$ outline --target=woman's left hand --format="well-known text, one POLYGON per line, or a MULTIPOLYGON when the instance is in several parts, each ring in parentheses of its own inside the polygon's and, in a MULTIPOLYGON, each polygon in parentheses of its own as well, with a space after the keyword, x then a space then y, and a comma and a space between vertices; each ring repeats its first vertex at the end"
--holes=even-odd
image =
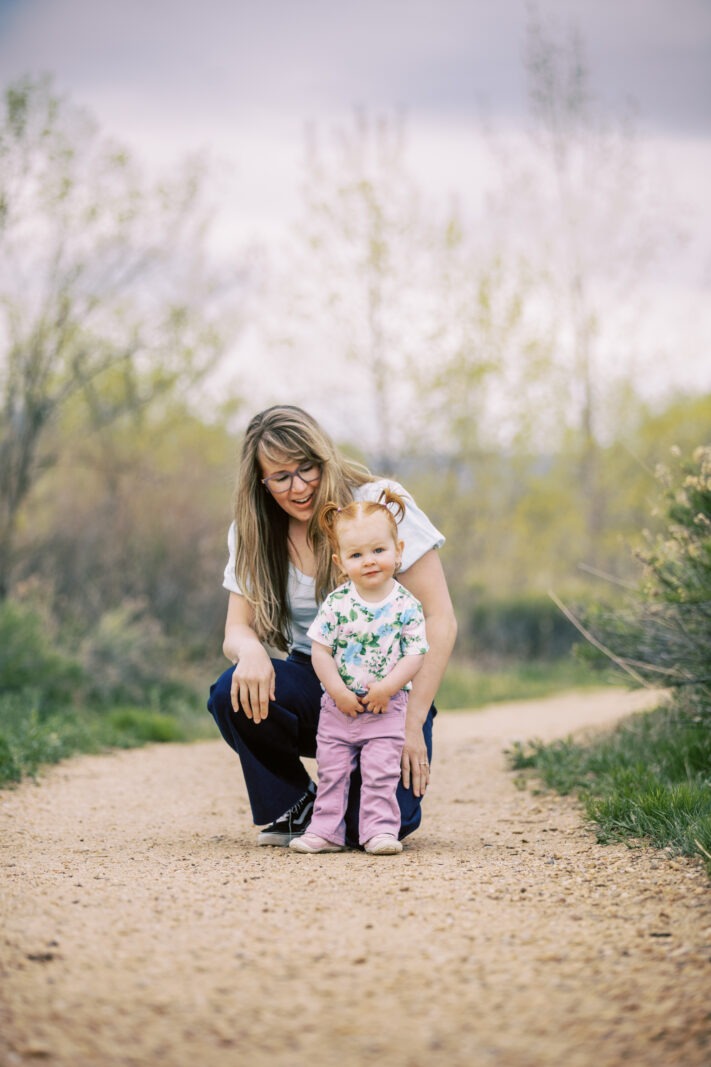
POLYGON ((402 777, 403 784, 407 789, 411 785, 415 796, 424 796, 430 779, 430 766, 422 728, 419 724, 413 724, 412 728, 406 728, 405 742, 401 759, 402 777))

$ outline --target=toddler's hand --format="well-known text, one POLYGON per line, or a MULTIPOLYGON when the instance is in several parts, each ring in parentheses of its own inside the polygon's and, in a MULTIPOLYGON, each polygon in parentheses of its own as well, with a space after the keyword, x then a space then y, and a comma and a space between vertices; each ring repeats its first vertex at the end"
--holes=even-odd
POLYGON ((363 711, 363 707, 357 695, 351 691, 346 689, 333 698, 337 707, 342 713, 351 717, 355 717, 363 711))
POLYGON ((363 698, 363 703, 367 710, 373 713, 382 713, 386 711, 392 695, 387 687, 385 682, 381 681, 370 685, 366 694, 363 698))

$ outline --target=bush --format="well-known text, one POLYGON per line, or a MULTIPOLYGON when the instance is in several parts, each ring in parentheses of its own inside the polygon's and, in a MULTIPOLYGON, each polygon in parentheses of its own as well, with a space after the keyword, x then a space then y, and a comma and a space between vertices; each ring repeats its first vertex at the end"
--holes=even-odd
POLYGON ((0 601, 0 691, 5 694, 17 694, 28 691, 32 693, 37 712, 41 713, 72 700, 81 686, 84 677, 80 662, 59 648, 56 631, 50 619, 40 614, 36 609, 15 601, 0 601))
MULTIPOLYGON (((644 568, 643 579, 637 592, 614 610, 602 605, 589 613, 585 621, 595 640, 609 651, 622 668, 639 681, 671 688, 679 705, 699 715, 711 716, 711 667, 709 653, 711 646, 711 446, 697 449, 691 463, 682 463, 680 484, 675 488, 667 472, 662 472, 668 482, 665 532, 653 540, 649 537, 647 548, 638 554, 644 568)), ((599 660, 601 652, 588 650, 586 655, 599 660)))
POLYGON ((97 706, 107 706, 124 703, 150 705, 160 701, 165 691, 173 687, 173 657, 160 623, 148 613, 143 602, 129 600, 116 609, 104 613, 96 627, 82 642, 81 651, 86 677, 85 694, 90 704, 97 706))
POLYGON ((158 742, 177 742, 186 740, 186 732, 176 720, 169 715, 140 708, 113 708, 108 716, 108 721, 113 729, 123 738, 132 738, 141 743, 158 742))
POLYGON ((0 787, 34 775, 41 766, 55 763, 75 753, 104 751, 112 747, 132 747, 149 742, 182 741, 205 735, 207 728, 203 697, 198 699, 188 685, 175 679, 172 660, 159 624, 143 613, 140 605, 124 605, 120 611, 106 613, 93 633, 79 643, 84 662, 62 650, 62 634, 46 614, 25 603, 6 601, 0 603, 0 787))
POLYGON ((567 656, 578 638, 577 630, 546 596, 527 595, 500 600, 482 600, 471 610, 468 621, 468 641, 471 652, 476 659, 487 658, 522 661, 543 660, 551 661, 567 656))
POLYGON ((34 775, 41 765, 55 763, 76 751, 96 751, 99 746, 93 731, 88 729, 75 713, 41 710, 39 694, 27 691, 23 693, 3 694, 0 698, 0 783, 15 782, 27 775, 34 775))
POLYGON ((56 763, 76 753, 97 753, 113 748, 132 748, 148 743, 186 741, 205 736, 207 732, 206 714, 197 719, 192 709, 184 705, 177 705, 174 715, 132 707, 121 707, 109 710, 96 711, 88 708, 65 708, 47 713, 40 712, 36 693, 0 694, 0 787, 17 782, 27 776, 34 776, 41 766, 56 763))

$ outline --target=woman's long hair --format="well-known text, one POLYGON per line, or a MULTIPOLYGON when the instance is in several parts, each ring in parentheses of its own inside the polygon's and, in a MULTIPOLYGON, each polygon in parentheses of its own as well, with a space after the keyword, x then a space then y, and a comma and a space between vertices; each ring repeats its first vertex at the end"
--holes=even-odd
POLYGON ((243 444, 235 494, 236 554, 235 575, 241 590, 254 610, 254 629, 261 640, 286 652, 291 641, 287 596, 288 568, 288 516, 262 483, 260 456, 271 462, 284 459, 296 465, 308 460, 321 466, 321 477, 307 534, 316 558, 315 590, 318 603, 339 583, 328 542, 318 524, 318 516, 325 501, 334 501, 341 507, 353 500, 353 488, 375 480, 367 468, 340 455, 328 436, 312 417, 296 406, 278 404, 258 414, 249 422, 243 444))

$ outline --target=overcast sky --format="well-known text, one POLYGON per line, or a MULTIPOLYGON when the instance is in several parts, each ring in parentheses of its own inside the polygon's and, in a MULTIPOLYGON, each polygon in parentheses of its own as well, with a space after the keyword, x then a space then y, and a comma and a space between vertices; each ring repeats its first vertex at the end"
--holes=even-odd
MULTIPOLYGON (((521 56, 526 14, 525 0, 200 0, 0 0, 0 62, 5 79, 29 70, 50 69, 81 97, 137 120, 170 115, 192 126, 202 119, 281 116, 314 117, 360 103, 382 107, 405 104, 417 114, 447 120, 467 118, 485 100, 496 117, 517 118, 523 103, 521 56)), ((711 133, 711 3, 707 0, 539 0, 537 10, 564 25, 576 24, 583 37, 597 82, 611 101, 636 98, 649 129, 707 135, 711 133)))
MULTIPOLYGON (((53 73, 57 86, 93 112, 105 130, 129 144, 142 156, 160 164, 196 149, 231 161, 236 175, 230 221, 262 237, 279 230, 295 206, 305 123, 348 119, 357 105, 378 113, 406 108, 412 155, 420 180, 438 191, 463 193, 480 179, 479 133, 483 114, 498 131, 514 131, 525 121, 526 93, 523 57, 528 6, 525 0, 153 0, 0 0, 0 72, 3 85, 21 74, 53 73)), ((537 14, 563 32, 575 26, 581 35, 595 89, 604 103, 617 113, 631 101, 636 108, 638 129, 665 161, 664 167, 695 212, 694 237, 699 290, 711 274, 711 0, 538 0, 537 14)))
MULTIPOLYGON (((515 128, 525 117, 526 96, 523 57, 528 4, 523 0, 183 0, 0 0, 0 69, 3 84, 25 73, 51 72, 76 101, 89 106, 107 130, 158 161, 197 149, 234 162, 241 177, 245 211, 265 220, 289 208, 305 123, 347 117, 356 105, 380 112, 405 107, 416 153, 432 160, 433 179, 457 192, 469 184, 468 169, 476 167, 475 141, 483 113, 497 129, 515 128)), ((687 173, 702 168, 711 150, 711 0, 538 0, 536 11, 564 33, 574 26, 581 34, 595 89, 613 111, 634 101, 642 133, 685 146, 682 181, 707 186, 706 175, 687 173)))
MULTIPOLYGON (((259 169, 251 154, 269 150, 285 162, 299 142, 305 121, 347 116, 358 104, 377 111, 406 107, 413 130, 434 130, 452 146, 472 136, 484 111, 499 126, 516 126, 523 119, 526 97, 522 60, 528 4, 521 0, 188 0, 0 0, 0 69, 3 83, 21 74, 51 71, 76 100, 87 105, 109 131, 157 156, 201 147, 240 160, 243 169, 259 169)), ((538 0, 536 10, 564 31, 575 25, 582 37, 596 89, 608 106, 617 109, 634 100, 642 131, 660 137, 711 142, 711 0, 538 0)), ((450 180, 456 184, 456 155, 450 180)))

